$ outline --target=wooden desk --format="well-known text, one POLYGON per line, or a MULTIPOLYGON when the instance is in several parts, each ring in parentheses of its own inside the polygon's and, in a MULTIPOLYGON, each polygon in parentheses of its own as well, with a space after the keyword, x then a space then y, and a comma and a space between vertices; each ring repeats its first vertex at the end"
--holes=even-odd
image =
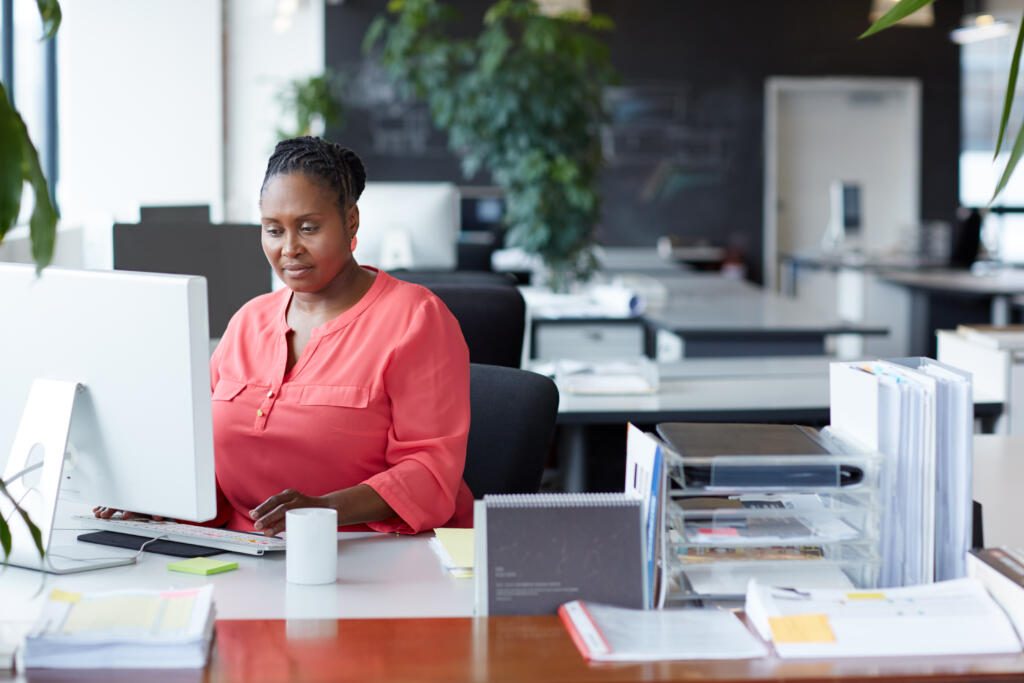
MULTIPOLYGON (((595 681, 772 681, 899 680, 932 681, 1019 680, 1024 676, 1024 656, 812 661, 783 661, 773 658, 756 660, 590 665, 581 657, 558 618, 552 617, 510 617, 435 619, 307 621, 301 622, 274 620, 217 622, 217 649, 206 680, 212 682, 314 681, 413 681, 447 683, 457 681, 572 682, 595 681)), ((161 675, 146 675, 147 680, 160 681, 161 675)))

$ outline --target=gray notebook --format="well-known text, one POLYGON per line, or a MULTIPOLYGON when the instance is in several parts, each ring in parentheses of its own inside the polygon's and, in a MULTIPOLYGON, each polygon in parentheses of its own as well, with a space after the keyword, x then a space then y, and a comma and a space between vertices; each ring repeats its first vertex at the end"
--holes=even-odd
POLYGON ((560 605, 573 599, 641 609, 645 606, 645 566, 642 536, 642 502, 621 493, 585 493, 581 494, 535 494, 487 496, 475 504, 476 553, 474 573, 477 615, 530 615, 555 614, 560 605))

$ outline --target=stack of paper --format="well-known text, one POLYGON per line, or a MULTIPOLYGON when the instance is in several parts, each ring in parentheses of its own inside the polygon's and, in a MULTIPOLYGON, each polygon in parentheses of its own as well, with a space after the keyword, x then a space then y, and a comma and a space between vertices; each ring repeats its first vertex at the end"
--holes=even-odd
POLYGON ((473 577, 474 547, 474 530, 470 528, 436 528, 434 537, 428 542, 440 559, 445 569, 453 576, 457 578, 469 578, 473 577))
POLYGON ((76 593, 56 589, 51 592, 39 620, 26 639, 24 654, 25 668, 161 668, 202 668, 206 663, 214 626, 213 587, 208 585, 201 588, 176 591, 132 590, 98 593, 76 593))
POLYGON ((745 607, 747 617, 764 639, 772 641, 779 656, 785 658, 850 657, 1017 653, 1022 646, 1009 620, 980 583, 973 579, 960 579, 928 585, 880 591, 816 590, 768 587, 753 581, 748 589, 745 607))
POLYGON ((586 659, 596 661, 641 661, 707 659, 738 659, 764 657, 767 653, 764 647, 731 612, 699 609, 669 610, 634 610, 574 600, 561 606, 558 613, 577 647, 586 659))
POLYGON ((830 378, 831 428, 836 435, 886 455, 881 484, 884 504, 881 545, 882 563, 879 583, 884 586, 905 586, 965 576, 965 554, 971 544, 972 514, 972 457, 973 405, 970 375, 928 359, 901 359, 897 360, 832 364, 830 378))

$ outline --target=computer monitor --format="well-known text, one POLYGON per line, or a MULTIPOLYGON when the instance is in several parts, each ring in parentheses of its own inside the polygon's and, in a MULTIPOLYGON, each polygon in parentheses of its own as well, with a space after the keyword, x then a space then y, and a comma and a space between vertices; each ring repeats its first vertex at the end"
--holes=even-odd
POLYGON ((379 267, 385 270, 402 269, 454 269, 456 264, 456 244, 460 223, 459 191, 453 183, 416 183, 382 182, 367 184, 357 204, 360 212, 360 226, 355 254, 358 263, 379 267))
MULTIPOLYGON (((212 519, 216 509, 205 280, 199 277, 125 272, 46 269, 37 276, 33 265, 0 264, 0 318, 6 326, 0 344, 0 457, 7 461, 2 474, 10 492, 41 529, 44 543, 49 544, 57 498, 195 521, 212 519)), ((11 523, 14 540, 10 563, 45 570, 24 524, 15 518, 11 523)), ((76 543, 49 554, 72 567, 91 568, 88 560, 111 555, 110 549, 95 545, 98 554, 76 543)), ((7 500, 0 495, 0 511, 6 518, 12 511, 7 500)))

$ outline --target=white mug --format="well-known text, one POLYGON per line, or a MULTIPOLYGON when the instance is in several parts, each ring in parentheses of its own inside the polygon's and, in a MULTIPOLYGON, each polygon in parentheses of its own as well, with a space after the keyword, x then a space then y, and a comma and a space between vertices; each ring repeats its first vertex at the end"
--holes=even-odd
POLYGON ((335 583, 337 577, 337 511, 332 508, 302 508, 286 511, 286 581, 297 584, 312 585, 335 583))

